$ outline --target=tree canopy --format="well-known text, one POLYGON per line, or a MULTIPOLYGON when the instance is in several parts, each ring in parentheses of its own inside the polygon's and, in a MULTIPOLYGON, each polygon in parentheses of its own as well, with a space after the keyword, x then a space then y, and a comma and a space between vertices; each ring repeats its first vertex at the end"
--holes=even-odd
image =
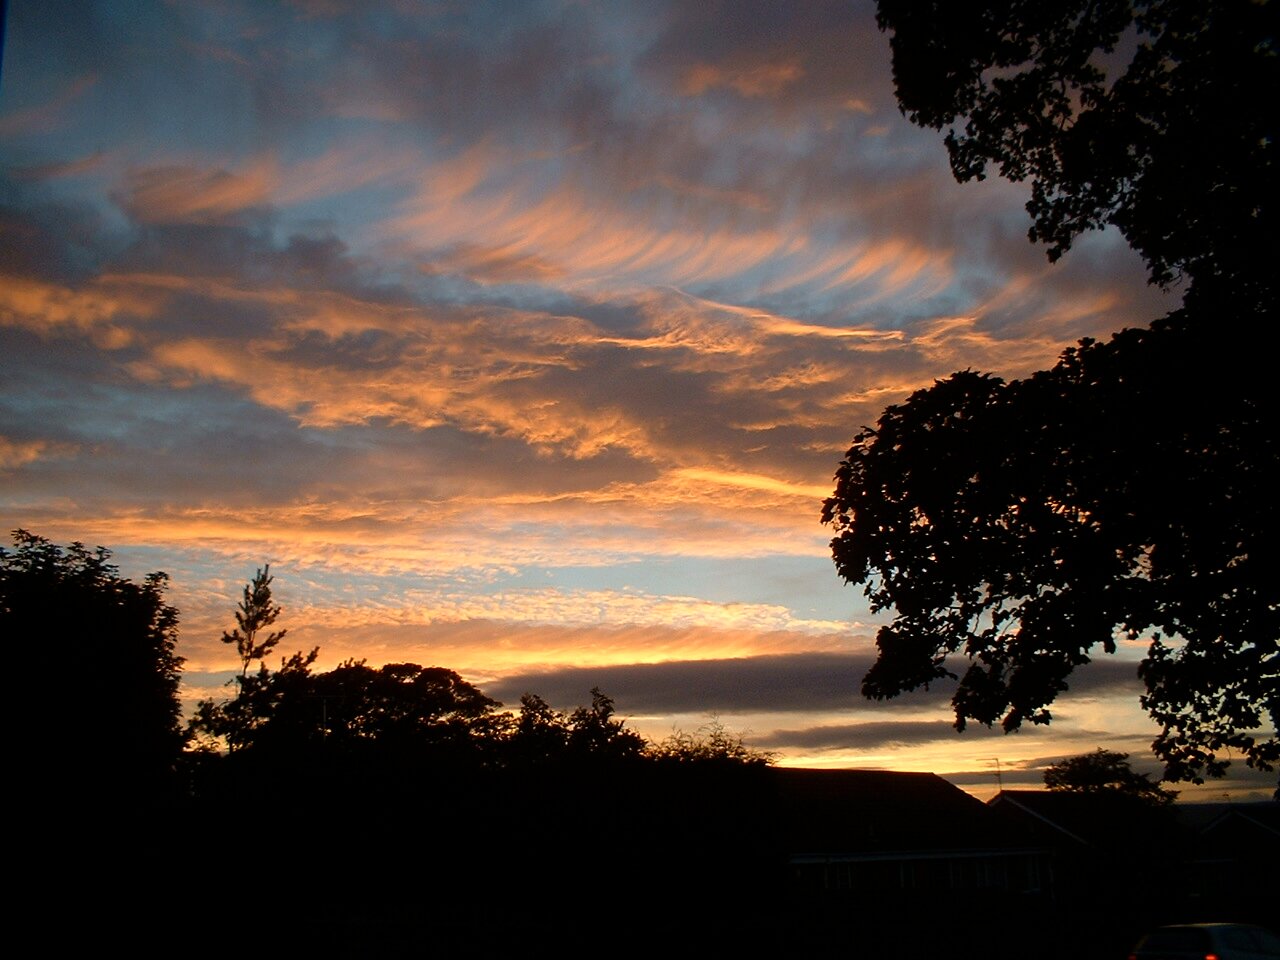
POLYGON ((222 749, 274 757, 304 758, 321 749, 330 757, 349 755, 460 761, 475 766, 527 767, 548 764, 595 769, 644 759, 688 762, 711 760, 741 765, 767 765, 772 756, 750 750, 741 740, 716 723, 707 735, 673 737, 659 745, 651 744, 616 715, 614 701, 596 687, 591 690, 591 703, 564 714, 533 693, 523 695, 518 714, 500 711, 501 705, 450 669, 395 662, 375 669, 362 660, 349 660, 328 671, 314 672, 318 649, 281 658, 279 669, 271 670, 264 659, 285 631, 261 639, 261 632, 279 618, 282 609, 273 601, 269 568, 262 567, 245 589, 236 613, 237 629, 221 638, 236 645, 241 664, 234 698, 201 700, 190 723, 190 735, 205 753, 222 749))
POLYGON ((1115 795, 1127 797, 1157 806, 1163 806, 1173 802, 1177 796, 1177 792, 1162 787, 1147 774, 1135 772, 1129 764, 1129 754, 1097 748, 1094 752, 1067 758, 1046 768, 1044 775, 1045 786, 1053 791, 1115 795))
POLYGON ((88 778, 129 793, 154 789, 171 774, 183 746, 178 688, 182 659, 175 652, 179 611, 163 601, 168 577, 162 572, 150 573, 140 584, 120 576, 107 549, 90 550, 78 541, 65 548, 21 529, 13 532, 13 552, 0 548, 0 632, 16 648, 19 642, 34 654, 57 659, 57 669, 44 672, 46 680, 57 687, 36 687, 18 697, 23 707, 13 715, 21 727, 17 746, 60 779, 88 778))
POLYGON ((265 659, 288 631, 263 632, 278 620, 283 610, 273 599, 269 566, 261 567, 246 587, 235 613, 236 629, 221 636, 224 643, 235 644, 242 671, 234 680, 237 695, 228 701, 204 700, 199 703, 191 723, 191 732, 207 746, 224 744, 233 752, 252 749, 277 753, 302 753, 323 744, 333 751, 376 744, 385 751, 407 752, 427 748, 465 748, 490 730, 498 704, 450 669, 395 662, 375 669, 362 660, 348 660, 328 672, 312 672, 319 648, 282 658, 279 670, 268 669, 265 659), (248 672, 256 661, 257 672, 248 672))
POLYGON ((877 636, 878 660, 863 682, 864 694, 882 699, 954 675, 956 723, 1046 723, 1072 672, 1099 652, 1146 641, 1143 705, 1163 730, 1152 746, 1171 780, 1220 775, 1232 753, 1267 771, 1280 759, 1280 596, 1275 583, 1280 449, 1264 357, 1231 333, 1259 328, 1275 307, 1274 271, 1270 265, 1275 111, 1254 106, 1275 100, 1277 70, 1273 10, 1246 0, 1069 0, 1058 5, 1002 0, 964 6, 924 0, 880 0, 879 22, 893 33, 894 75, 901 107, 915 122, 947 132, 953 170, 960 181, 983 177, 990 163, 1011 180, 1031 179, 1031 238, 1047 242, 1055 260, 1082 231, 1114 224, 1146 260, 1153 280, 1189 279, 1183 308, 1149 325, 1066 350, 1053 368, 1016 381, 964 370, 884 411, 875 427, 862 429, 840 465, 821 519, 834 527, 833 558, 842 578, 864 585, 873 610, 895 612, 877 636))
POLYGON ((1280 446, 1261 380, 1210 362, 1213 378, 1198 366, 1214 348, 1183 315, 1072 349, 1049 371, 1011 382, 972 372, 958 373, 884 411, 876 427, 860 433, 837 471, 834 495, 824 503, 823 520, 834 525, 833 558, 842 578, 864 585, 873 610, 896 612, 878 634, 879 658, 863 682, 866 695, 883 699, 953 674, 955 653, 969 659, 953 699, 957 722, 1002 723, 1006 730, 1051 720, 1050 706, 1075 668, 1151 631, 1152 639, 1140 672, 1147 686, 1144 705, 1165 730, 1153 747, 1177 779, 1221 773, 1227 749, 1266 770, 1280 758, 1275 730, 1280 714, 1280 613, 1273 574, 1280 517, 1272 491, 1280 487, 1280 446))
POLYGON ((1214 283, 1269 310, 1276 292, 1270 252, 1274 245, 1276 99, 1280 92, 1275 7, 1250 0, 988 0, 979 4, 957 4, 939 0, 878 0, 878 24, 891 32, 895 86, 901 108, 918 124, 943 131, 957 180, 982 179, 991 165, 1009 180, 1030 180, 1031 239, 1048 243, 1050 259, 1057 259, 1081 232, 1113 223, 1147 262, 1154 282, 1165 283, 1183 274, 1196 283, 1214 283))
POLYGON ((714 717, 693 733, 677 729, 667 738, 651 745, 649 751, 650 755, 659 760, 679 764, 767 766, 773 762, 774 752, 754 749, 747 745, 743 734, 729 731, 718 718, 714 717))
POLYGON ((483 734, 497 704, 450 669, 397 662, 373 669, 363 661, 349 660, 328 671, 312 673, 317 651, 283 658, 280 670, 271 671, 264 666, 242 680, 237 696, 228 702, 202 701, 193 723, 197 733, 222 739, 233 751, 251 749, 281 753, 303 753, 323 745, 334 752, 376 744, 385 752, 470 748, 483 734))

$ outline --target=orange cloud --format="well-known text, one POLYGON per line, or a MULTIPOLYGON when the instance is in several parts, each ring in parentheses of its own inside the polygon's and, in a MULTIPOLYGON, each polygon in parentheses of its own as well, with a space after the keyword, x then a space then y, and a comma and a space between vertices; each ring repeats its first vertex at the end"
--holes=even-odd
POLYGON ((104 282, 92 283, 80 289, 19 275, 0 275, 0 324, 25 328, 42 335, 63 334, 73 331, 90 334, 102 349, 118 349, 129 344, 133 337, 128 325, 131 319, 152 317, 158 305, 156 298, 135 290, 121 289, 104 282))
MULTIPOLYGON (((402 215, 380 226, 387 239, 408 240, 439 253, 426 267, 433 273, 472 266, 453 251, 497 251, 503 261, 536 266, 536 274, 579 290, 626 287, 655 282, 680 286, 729 279, 766 266, 774 276, 763 289, 777 291, 822 278, 825 292, 876 280, 878 295, 888 295, 916 283, 922 294, 939 290, 952 279, 948 255, 894 240, 872 249, 859 244, 836 250, 816 249, 809 235, 811 223, 704 223, 694 212, 659 212, 626 195, 597 196, 566 179, 551 188, 533 177, 523 178, 517 165, 506 164, 488 143, 482 143, 429 169, 416 196, 404 205, 402 215)), ((751 195, 743 194, 742 205, 751 208, 751 195)), ((527 269, 519 279, 535 279, 527 269)))
MULTIPOLYGON (((110 316, 117 302, 156 311, 157 298, 178 290, 217 301, 256 304, 270 316, 257 339, 147 338, 148 350, 128 367, 140 379, 183 386, 212 379, 243 390, 261 405, 286 412, 305 427, 328 428, 383 420, 425 429, 448 423, 475 434, 517 439, 533 447, 583 460, 617 449, 654 463, 698 468, 707 453, 681 449, 677 432, 654 432, 662 423, 621 396, 616 403, 584 398, 571 388, 576 376, 590 385, 600 351, 660 351, 659 364, 673 371, 713 376, 707 387, 714 397, 742 396, 751 402, 727 421, 731 428, 758 431, 785 425, 842 430, 884 399, 928 383, 941 367, 966 366, 978 352, 997 370, 1024 369, 1053 355, 1059 345, 1052 337, 1003 339, 982 330, 975 318, 940 319, 908 331, 823 326, 669 291, 654 291, 634 301, 643 323, 629 336, 608 335, 582 319, 507 309, 436 309, 366 301, 347 294, 238 285, 229 279, 117 274, 104 277, 94 288, 101 315, 110 316), (332 340, 371 330, 386 332, 397 340, 393 363, 344 365, 340 352, 331 360, 295 357, 294 345, 317 333, 332 340), (911 358, 908 366, 874 359, 887 353, 911 358), (828 344, 821 362, 811 359, 818 344, 828 344)), ((65 291, 14 285, 9 298, 25 304, 24 317, 83 322, 95 313, 65 291)))
MULTIPOLYGON (((844 652, 868 639, 849 636, 855 626, 844 624, 844 632, 761 631, 710 626, 673 626, 661 624, 549 625, 475 619, 437 623, 401 622, 386 618, 362 617, 357 610, 296 604, 285 609, 291 622, 290 637, 299 647, 321 646, 322 669, 350 657, 366 657, 375 662, 409 661, 451 666, 480 684, 506 676, 566 666, 601 667, 678 661, 731 659, 774 654, 818 652, 844 652)), ((217 642, 221 621, 215 618, 203 629, 208 640, 185 642, 183 652, 188 658, 188 669, 203 671, 227 670, 235 666, 234 652, 217 642)))
MULTIPOLYGON (((398 594, 395 605, 368 605, 356 610, 344 607, 306 609, 306 622, 317 627, 429 624, 483 621, 498 624, 554 625, 561 627, 615 628, 634 625, 680 630, 702 629, 744 633, 794 631, 812 635, 843 636, 850 630, 848 622, 800 619, 782 605, 744 602, 719 603, 691 596, 653 595, 635 591, 567 589, 549 587, 538 589, 513 589, 491 594, 456 591, 409 590, 398 594)), ((634 655, 616 647, 609 652, 610 662, 637 662, 634 655)))
MULTIPOLYGON (((347 489, 331 481, 320 495, 251 507, 211 504, 194 507, 114 507, 102 503, 29 505, 23 522, 50 537, 90 540, 123 548, 133 544, 167 544, 172 551, 198 550, 231 566, 267 559, 300 572, 313 568, 360 577, 402 575, 445 578, 462 586, 530 568, 600 567, 650 558, 739 558, 769 556, 825 557, 827 533, 816 524, 816 495, 827 492, 814 484, 812 490, 775 477, 676 469, 649 482, 616 482, 570 494, 521 493, 518 477, 493 491, 460 485, 448 497, 372 496, 364 482, 347 489)), ((598 600, 580 594, 571 602, 558 594, 533 592, 507 595, 500 603, 517 618, 550 618, 558 622, 582 622, 598 600)), ((679 601, 662 615, 701 617, 697 622, 769 623, 783 629, 780 609, 752 606, 705 605, 692 598, 679 601)), ((504 616, 463 592, 456 596, 437 594, 420 605, 424 610, 453 611, 456 618, 504 616)), ((637 616, 665 600, 609 595, 609 601, 637 616)))
MULTIPOLYGON (((659 285, 685 286, 739 279, 767 294, 807 289, 812 293, 857 295, 851 306, 865 307, 893 296, 921 298, 937 294, 955 279, 950 251, 932 249, 899 237, 871 245, 866 242, 816 243, 819 217, 766 215, 755 193, 731 192, 727 199, 706 198, 705 210, 652 204, 640 186, 603 197, 567 178, 552 187, 500 160, 485 143, 432 169, 422 190, 403 207, 402 215, 381 225, 383 235, 437 251, 430 272, 466 271, 470 264, 453 250, 499 251, 502 260, 530 266, 518 280, 552 280, 578 292, 632 290, 659 285), (727 203, 752 213, 739 221, 722 217, 727 203)), ((657 181, 670 187, 675 182, 663 175, 657 181)))
POLYGON ((68 107, 81 98, 99 82, 97 74, 85 74, 72 81, 64 90, 46 102, 27 109, 9 113, 0 118, 0 136, 8 136, 50 132, 61 126, 68 107))
POLYGON ((252 157, 230 169, 191 162, 149 166, 129 171, 124 180, 121 202, 132 217, 142 223, 221 223, 249 209, 270 204, 285 206, 316 198, 336 195, 391 178, 406 178, 422 164, 416 151, 361 143, 340 143, 313 157, 283 164, 272 151, 252 157))
POLYGON ((67 161, 59 161, 28 166, 11 168, 13 176, 23 180, 49 180, 79 176, 102 167, 108 157, 107 153, 101 150, 67 161))
POLYGON ((48 455, 52 445, 46 441, 41 440, 29 441, 17 441, 0 435, 0 470, 5 470, 17 468, 41 459, 48 455))
POLYGON ((667 174, 660 174, 655 181, 664 188, 674 193, 720 204, 760 212, 768 212, 776 209, 776 200, 760 191, 726 188, 690 181, 667 174))
POLYGON ((535 254, 518 252, 512 245, 499 248, 487 248, 465 243, 459 243, 429 264, 422 265, 421 269, 428 274, 449 273, 461 273, 481 283, 496 284, 551 281, 564 275, 564 271, 535 254))
POLYGON ((879 274, 882 278, 876 289, 876 299, 883 299, 901 292, 909 285, 921 279, 927 280, 927 293, 941 292, 952 279, 948 254, 935 252, 899 239, 892 239, 873 246, 862 247, 850 263, 826 282, 823 289, 830 290, 859 283, 879 274))
POLYGON ((744 97, 765 97, 775 95, 804 76, 805 71, 797 60, 784 60, 779 62, 728 66, 705 63, 693 65, 686 70, 681 80, 681 91, 687 95, 697 96, 710 89, 723 88, 731 89, 744 97))
POLYGON ((126 177, 123 202, 131 217, 143 223, 190 223, 205 224, 222 222, 232 215, 267 202, 272 192, 280 182, 279 166, 267 157, 253 163, 242 172, 184 166, 161 166, 132 171, 126 177))
POLYGON ((305 200, 341 194, 371 184, 389 180, 408 181, 422 166, 422 157, 417 151, 402 147, 393 147, 362 141, 354 143, 338 143, 317 156, 284 165, 272 191, 272 202, 285 206, 305 200))
POLYGON ((819 500, 831 494, 830 486, 800 485, 770 477, 699 468, 681 468, 673 473, 679 480, 690 480, 702 485, 708 483, 751 490, 757 490, 781 495, 785 497, 799 497, 808 501, 819 500))

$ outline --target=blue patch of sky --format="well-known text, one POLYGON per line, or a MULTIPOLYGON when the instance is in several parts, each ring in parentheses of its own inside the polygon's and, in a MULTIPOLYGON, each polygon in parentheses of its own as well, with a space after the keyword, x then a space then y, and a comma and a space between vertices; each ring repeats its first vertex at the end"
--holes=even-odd
POLYGON ((693 597, 717 603, 755 603, 785 606, 797 619, 844 620, 865 618, 866 608, 860 592, 843 589, 828 557, 762 557, 749 559, 680 558, 654 559, 600 566, 530 566, 496 580, 479 591, 492 595, 513 589, 557 588, 567 590, 632 591, 643 595, 693 597))
MULTIPOLYGON (((867 621, 867 613, 860 592, 842 588, 829 561, 823 558, 761 558, 747 561, 675 559, 600 566, 531 567, 465 583, 468 594, 495 596, 515 590, 544 590, 630 592, 643 596, 692 597, 716 603, 755 603, 784 606, 796 620, 867 621)), ((350 568, 311 563, 296 567, 268 556, 229 557, 199 548, 150 547, 142 543, 121 549, 116 556, 132 575, 139 576, 149 570, 166 569, 177 582, 200 583, 214 577, 228 583, 227 611, 235 605, 240 583, 248 580, 260 564, 272 561, 277 598, 281 603, 298 602, 340 605, 348 597, 353 605, 401 604, 407 596, 421 591, 449 593, 463 587, 456 572, 434 575, 427 571, 363 573, 350 568)))
POLYGON ((340 228, 339 238, 354 256, 369 255, 377 252, 380 238, 371 228, 383 220, 406 195, 407 189, 403 183, 377 182, 369 184, 290 204, 281 220, 278 236, 282 241, 292 234, 313 232, 312 225, 318 223, 331 224, 340 228))

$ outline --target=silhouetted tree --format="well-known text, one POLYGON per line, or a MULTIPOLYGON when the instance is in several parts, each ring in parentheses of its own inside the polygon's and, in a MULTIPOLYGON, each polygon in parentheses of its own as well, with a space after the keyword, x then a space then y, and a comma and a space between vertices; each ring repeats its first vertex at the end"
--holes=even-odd
POLYGON ((1148 688, 1142 704, 1165 729, 1153 746, 1172 780, 1219 774, 1226 764, 1219 753, 1237 749, 1251 765, 1268 770, 1280 756, 1275 730, 1280 709, 1280 613, 1271 557, 1280 522, 1273 491, 1280 483, 1280 444, 1261 378, 1236 382, 1222 343, 1204 340, 1193 326, 1176 315, 1146 331, 1126 331, 1106 343, 1083 343, 1047 372, 1010 382, 970 372, 957 374, 885 411, 875 428, 860 433, 837 471, 835 493, 824 503, 823 520, 834 525, 833 558, 842 578, 865 585, 873 609, 896 611, 877 636, 879 658, 863 682, 864 694, 883 699, 954 674, 956 653, 969 659, 952 700, 959 728, 968 720, 1015 729, 1025 720, 1043 724, 1072 671, 1100 651, 1114 653, 1118 636, 1153 635, 1140 672, 1148 688))
POLYGON ((244 587, 243 598, 235 614, 237 626, 229 633, 224 632, 221 639, 223 643, 234 644, 242 664, 241 678, 246 677, 250 666, 254 661, 263 661, 265 657, 287 634, 287 630, 272 632, 260 639, 260 632, 275 623, 281 612, 281 607, 272 601, 271 584, 274 579, 270 574, 268 564, 258 570, 253 580, 244 587))
POLYGON ((520 698, 521 708, 508 734, 508 752, 514 762, 522 764, 535 764, 563 758, 567 752, 570 733, 569 718, 549 705, 539 695, 527 693, 520 698))
POLYGON ((1150 636, 1142 704, 1163 729, 1152 747, 1174 781, 1222 774, 1230 750, 1264 771, 1280 761, 1280 603, 1272 558, 1280 521, 1273 490, 1280 486, 1280 451, 1269 372, 1260 354, 1215 331, 1225 323, 1260 329, 1275 307, 1274 275, 1269 259, 1275 112, 1254 108, 1261 89, 1275 90, 1274 12, 1238 0, 956 5, 925 0, 881 0, 880 26, 893 30, 895 80, 901 105, 916 122, 941 129, 963 120, 947 137, 957 178, 981 177, 990 162, 1010 179, 1032 178, 1033 239, 1048 240, 1053 259, 1082 231, 1113 222, 1145 258, 1158 283, 1181 273, 1192 281, 1183 308, 1150 326, 1067 350, 1054 368, 1021 381, 960 372, 890 408, 854 438, 821 516, 835 528, 832 557, 842 578, 862 584, 874 610, 896 611, 876 637, 880 656, 862 685, 868 697, 886 698, 954 674, 956 653, 969 659, 953 701, 959 729, 970 719, 1015 730, 1024 720, 1043 723, 1072 670, 1125 637, 1150 636))
POLYGON ((647 743, 642 736, 626 728, 625 722, 614 718, 614 701, 596 688, 591 689, 592 700, 590 706, 579 707, 570 714, 568 744, 570 751, 579 755, 605 760, 629 760, 641 757, 647 743))
POLYGON ((893 68, 898 102, 913 122, 947 132, 946 144, 957 180, 982 179, 991 165, 1005 178, 1031 182, 1031 239, 1049 243, 1049 257, 1056 260, 1081 232, 1113 223, 1148 263, 1153 281, 1165 283, 1179 275, 1231 288, 1233 296, 1270 311, 1277 297, 1272 262, 1277 111, 1267 108, 1280 94, 1280 58, 1276 53, 1276 12, 1270 5, 1249 0, 1058 0, 1052 4, 998 0, 961 4, 938 0, 878 0, 878 24, 892 33, 893 68))
POLYGON ((235 697, 224 701, 205 699, 198 703, 189 725, 191 738, 205 750, 215 750, 224 745, 229 751, 234 752, 259 744, 262 740, 278 741, 280 730, 295 727, 294 723, 279 724, 283 706, 286 715, 297 709, 293 705, 306 701, 312 678, 310 671, 318 656, 318 647, 305 654, 299 651, 288 657, 282 657, 280 669, 272 671, 262 662, 257 672, 235 678, 237 692, 235 697))
POLYGON ((495 738, 494 708, 500 706, 451 670, 398 662, 374 669, 363 661, 349 660, 328 672, 312 673, 319 649, 282 658, 280 669, 271 671, 263 660, 288 631, 271 632, 264 640, 262 632, 277 621, 282 609, 272 600, 270 567, 262 567, 246 587, 236 613, 237 629, 222 636, 223 642, 235 644, 242 664, 235 697, 228 701, 200 701, 191 722, 191 733, 209 746, 225 744, 230 751, 252 750, 299 754, 326 744, 331 751, 376 743, 387 753, 419 751, 426 747, 472 749, 495 738), (256 673, 247 672, 254 661, 260 662, 256 673))
POLYGON ((282 703, 280 722, 285 722, 285 711, 297 716, 299 730, 335 743, 377 741, 389 749, 474 748, 489 737, 488 720, 499 705, 453 671, 439 667, 424 667, 410 663, 393 663, 374 670, 363 661, 350 660, 327 672, 316 674, 291 702, 282 703))
POLYGON ((1094 752, 1067 758, 1046 768, 1044 775, 1045 786, 1050 790, 1067 792, 1112 794, 1125 796, 1158 806, 1168 805, 1176 799, 1178 792, 1161 787, 1147 775, 1132 770, 1129 763, 1129 754, 1099 749, 1094 752))
POLYGON ((11 712, 13 739, 17 751, 45 771, 39 788, 49 788, 48 776, 93 782, 97 802, 110 802, 112 789, 122 794, 152 791, 165 782, 173 770, 183 745, 178 688, 182 659, 175 652, 179 611, 163 601, 168 577, 162 572, 150 573, 140 585, 120 576, 109 551, 101 547, 91 551, 78 541, 64 549, 22 529, 13 532, 14 552, 0 548, 0 632, 14 648, 58 659, 57 671, 45 671, 51 683, 16 684, 19 708, 11 712))
POLYGON ((747 746, 743 734, 730 732, 717 717, 713 719, 693 733, 677 730, 663 740, 649 745, 646 752, 647 756, 660 761, 682 764, 722 764, 754 766, 766 766, 773 763, 774 753, 767 751, 757 750, 747 746))
POLYGON ((452 750, 456 753, 479 750, 493 739, 491 724, 496 703, 451 670, 402 662, 372 669, 363 661, 348 660, 330 671, 311 673, 316 651, 285 658, 279 671, 262 670, 245 678, 239 696, 225 705, 202 705, 196 723, 198 730, 223 739, 232 750, 253 749, 276 752, 303 751, 325 746, 334 751, 377 743, 384 753, 452 750))
POLYGON ((283 609, 273 601, 271 585, 274 580, 267 565, 258 569, 253 579, 244 586, 242 599, 235 612, 236 627, 220 637, 223 643, 235 645, 241 664, 241 673, 230 682, 236 686, 236 696, 229 700, 204 699, 198 703, 188 726, 189 739, 201 750, 212 751, 225 745, 232 753, 255 743, 262 728, 275 719, 282 700, 310 682, 310 668, 318 658, 318 647, 305 654, 298 652, 281 660, 281 668, 273 673, 266 665, 265 657, 286 634, 288 630, 272 631, 263 639, 260 632, 276 623, 283 609), (250 675, 249 668, 256 661, 259 665, 258 671, 250 675))
POLYGON ((461 761, 474 767, 526 767, 554 763, 566 774, 576 768, 588 775, 599 772, 599 762, 655 759, 751 765, 767 763, 770 755, 752 750, 716 723, 695 735, 677 735, 654 747, 615 716, 614 700, 593 687, 591 703, 565 715, 534 694, 524 694, 518 715, 497 712, 500 705, 450 669, 398 662, 375 669, 362 660, 349 660, 330 671, 312 672, 319 649, 282 658, 279 670, 270 670, 262 659, 284 634, 284 630, 261 640, 261 632, 277 620, 282 610, 272 601, 269 568, 263 567, 246 588, 236 614, 237 630, 223 635, 223 642, 235 643, 242 663, 235 697, 222 701, 209 699, 199 702, 190 723, 190 736, 207 752, 220 749, 302 759, 322 749, 332 758, 355 751, 363 757, 461 761), (254 660, 260 662, 256 673, 247 669, 254 660))

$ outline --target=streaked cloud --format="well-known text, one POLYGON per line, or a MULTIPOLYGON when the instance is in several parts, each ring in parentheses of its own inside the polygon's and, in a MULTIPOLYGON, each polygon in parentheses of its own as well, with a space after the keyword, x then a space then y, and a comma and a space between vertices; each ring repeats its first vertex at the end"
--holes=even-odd
POLYGON ((710 89, 729 88, 746 97, 760 97, 773 95, 799 80, 805 73, 800 63, 794 60, 769 63, 744 64, 735 68, 706 63, 692 65, 685 70, 681 79, 681 91, 694 97, 710 89))
MULTIPOLYGON (((796 730, 778 730, 756 740, 763 747, 786 746, 813 749, 838 749, 852 751, 955 740, 956 732, 954 726, 944 720, 930 721, 874 721, 862 723, 825 725, 796 730)), ((977 726, 969 733, 970 737, 1004 736, 1003 731, 977 726)))
POLYGON ((86 73, 67 82, 50 97, 42 102, 23 108, 0 111, 0 137, 18 134, 25 135, 46 133, 67 122, 68 110, 99 82, 100 77, 92 73, 86 73))
POLYGON ((0 436, 0 470, 14 469, 43 458, 50 455, 53 446, 45 440, 19 440, 0 436))
MULTIPOLYGON (((871 4, 825 2, 359 4, 342 2, 167 4, 125 16, 111 3, 11 4, 0 103, 0 455, 3 525, 114 548, 132 575, 167 568, 184 618, 183 650, 206 688, 230 666, 219 638, 242 583, 269 560, 298 645, 321 644, 326 665, 347 657, 428 662, 464 670, 505 701, 529 688, 569 707, 599 684, 653 733, 716 709, 740 718, 794 762, 931 764, 976 771, 985 739, 960 747, 940 736, 936 696, 872 706, 856 693, 878 621, 832 571, 818 508, 849 438, 889 404, 963 367, 1017 376, 1047 364, 1073 340, 1144 321, 1170 306, 1115 235, 1092 237, 1055 266, 1025 242, 1024 188, 1001 182, 955 185, 936 137, 902 120, 871 4)), ((1065 730, 1135 729, 1131 663, 1079 673, 1065 730)), ((1051 753, 1040 730, 1024 750, 1051 753)))
POLYGON ((266 164, 259 164, 243 173, 233 174, 226 171, 185 167, 153 167, 129 173, 120 203, 131 218, 138 223, 220 223, 230 215, 265 202, 275 184, 276 174, 266 164))

